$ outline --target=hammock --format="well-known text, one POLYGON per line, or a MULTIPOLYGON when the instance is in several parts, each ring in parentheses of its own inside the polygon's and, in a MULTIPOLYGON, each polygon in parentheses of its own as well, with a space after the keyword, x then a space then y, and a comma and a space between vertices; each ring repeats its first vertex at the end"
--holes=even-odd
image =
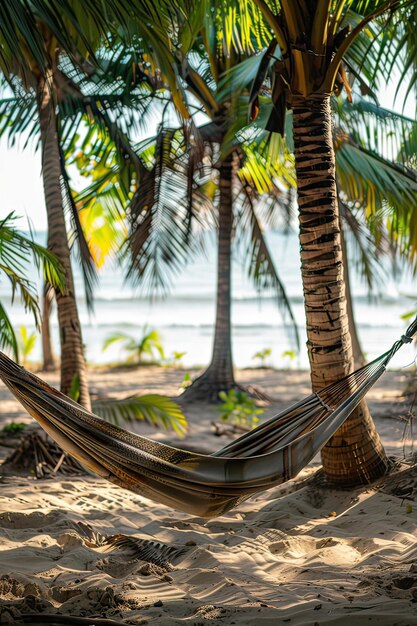
POLYGON ((132 433, 104 421, 24 369, 0 352, 0 377, 28 412, 63 449, 95 473, 117 485, 174 508, 202 517, 214 517, 226 512, 252 495, 293 478, 308 464, 339 428, 386 369, 387 364, 402 345, 411 341, 417 330, 417 317, 401 338, 385 353, 370 363, 317 393, 312 394, 211 455, 205 455, 179 449, 132 433))

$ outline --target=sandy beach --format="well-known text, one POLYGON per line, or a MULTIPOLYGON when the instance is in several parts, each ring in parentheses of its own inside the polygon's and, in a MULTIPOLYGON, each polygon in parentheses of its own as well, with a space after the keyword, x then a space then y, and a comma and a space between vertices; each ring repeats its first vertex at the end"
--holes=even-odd
MULTIPOLYGON (((409 626, 417 623, 417 469, 403 461, 391 475, 370 486, 347 491, 331 489, 324 482, 318 457, 297 479, 252 498, 222 517, 206 521, 168 508, 90 476, 53 478, 37 481, 33 477, 1 476, 0 510, 0 624, 19 624, 21 614, 56 614, 88 618, 108 618, 108 623, 173 625, 286 624, 293 626, 350 625, 409 626), (116 534, 163 543, 173 549, 154 548, 169 556, 161 566, 138 560, 131 543, 111 551, 103 544, 105 537, 116 534)), ((400 397, 407 378, 403 372, 389 371, 368 395, 369 404, 388 454, 399 458, 412 453, 412 440, 403 441, 405 420, 411 402, 400 397)), ((120 397, 135 393, 156 392, 176 396, 184 372, 179 369, 150 367, 126 370, 95 369, 89 373, 93 393, 120 397)), ((309 375, 305 371, 239 370, 238 381, 258 387, 273 399, 263 417, 268 417, 309 392, 309 375)), ((215 436, 212 422, 217 415, 212 406, 188 405, 184 409, 189 419, 189 435, 183 440, 140 424, 134 427, 138 432, 188 448, 211 452, 226 444, 227 438, 215 436)), ((4 387, 0 385, 1 427, 12 420, 34 423, 4 387)), ((2 461, 11 449, 0 440, 2 461)), ((56 374, 44 376, 50 383, 57 384, 56 374)), ((36 623, 49 623, 39 616, 36 623)))

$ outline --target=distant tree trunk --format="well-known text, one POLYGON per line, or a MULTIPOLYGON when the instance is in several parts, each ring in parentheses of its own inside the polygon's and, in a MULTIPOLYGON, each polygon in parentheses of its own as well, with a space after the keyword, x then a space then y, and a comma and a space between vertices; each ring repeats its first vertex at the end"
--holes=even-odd
MULTIPOLYGON (((302 274, 308 338, 307 342, 313 390, 317 391, 345 376, 353 370, 353 358, 347 311, 340 233, 339 215, 335 179, 335 162, 332 138, 332 128, 330 102, 329 96, 318 94, 310 97, 293 96, 293 122, 298 195, 302 274)), ((388 466, 386 456, 365 401, 364 400, 326 445, 322 452, 323 467, 328 477, 334 482, 346 484, 366 483, 382 475, 388 466)))
POLYGON ((349 324, 349 331, 351 336, 354 365, 356 369, 363 366, 365 363, 365 358, 361 346, 357 330, 353 307, 353 299, 351 290, 350 273, 345 236, 344 235, 342 226, 341 224, 340 233, 341 237, 342 253, 347 305, 347 313, 349 324))
POLYGON ((61 192, 61 172, 57 125, 55 110, 53 82, 52 72, 45 78, 40 78, 38 85, 38 104, 42 150, 42 170, 45 198, 48 220, 48 247, 56 256, 64 268, 66 283, 66 289, 63 295, 58 289, 55 294, 57 304, 61 349, 61 390, 65 393, 69 392, 74 377, 79 376, 79 402, 87 408, 91 408, 83 349, 82 337, 76 301, 67 234, 61 192))
POLYGON ((191 386, 186 389, 182 396, 185 400, 196 401, 203 400, 211 402, 219 401, 218 395, 220 391, 227 390, 236 386, 233 368, 231 338, 231 250, 233 223, 233 199, 232 190, 233 168, 233 158, 231 154, 219 167, 219 186, 220 194, 218 212, 218 248, 216 313, 215 332, 212 358, 209 366, 206 371, 193 382, 191 386))
POLYGON ((54 371, 57 366, 52 346, 50 324, 50 318, 53 301, 53 292, 51 286, 45 283, 43 293, 43 303, 42 312, 41 331, 43 363, 42 371, 54 371))

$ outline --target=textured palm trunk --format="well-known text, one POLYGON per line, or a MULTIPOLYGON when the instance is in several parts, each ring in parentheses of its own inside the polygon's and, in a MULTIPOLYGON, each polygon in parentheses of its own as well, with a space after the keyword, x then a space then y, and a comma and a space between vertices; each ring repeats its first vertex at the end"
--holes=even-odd
POLYGON ((343 262, 345 286, 347 306, 347 313, 349 326, 349 330, 351 337, 353 356, 355 369, 362 367, 365 363, 364 355, 361 347, 354 314, 353 305, 350 276, 346 243, 346 241, 342 227, 340 231, 341 235, 342 257, 343 262))
MULTIPOLYGON (((301 259, 311 377, 313 390, 317 391, 343 377, 353 370, 353 358, 347 311, 335 174, 335 162, 332 138, 330 100, 329 96, 315 96, 306 98, 298 96, 293 99, 293 122, 299 210, 301 259)), ((366 404, 362 402, 345 423, 330 440, 322 452, 323 467, 328 477, 334 482, 346 484, 366 483, 382 475, 387 469, 387 459, 366 404)))
POLYGON ((53 296, 52 295, 52 291, 48 284, 44 284, 41 330, 42 348, 43 362, 42 371, 54 371, 56 368, 56 363, 52 346, 50 326, 50 318, 52 307, 53 296))
POLYGON ((57 304, 61 350, 61 390, 67 394, 75 377, 79 377, 79 402, 87 408, 91 407, 88 389, 81 330, 75 296, 74 285, 70 259, 70 253, 66 228, 61 191, 61 178, 60 159, 55 108, 52 92, 52 79, 46 80, 41 79, 38 86, 39 117, 41 134, 42 154, 42 169, 44 190, 48 221, 48 247, 56 256, 64 268, 66 284, 65 292, 56 291, 55 295, 57 304))
POLYGON ((231 339, 231 250, 233 223, 233 193, 232 189, 233 167, 233 160, 232 155, 222 163, 219 169, 219 181, 220 197, 218 213, 218 247, 216 311, 215 332, 212 358, 208 368, 183 394, 185 400, 204 400, 214 402, 219 400, 218 395, 220 391, 231 389, 237 386, 234 379, 231 339))

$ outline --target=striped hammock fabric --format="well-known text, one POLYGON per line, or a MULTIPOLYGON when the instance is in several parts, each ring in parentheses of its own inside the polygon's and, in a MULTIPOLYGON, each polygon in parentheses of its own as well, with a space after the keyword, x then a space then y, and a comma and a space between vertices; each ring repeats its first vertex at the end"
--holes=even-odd
POLYGON ((0 378, 29 413, 62 448, 95 473, 117 485, 174 508, 202 517, 215 517, 229 510, 252 495, 293 478, 307 465, 339 428, 386 369, 387 364, 403 344, 410 342, 417 331, 417 318, 403 336, 385 353, 367 365, 317 393, 310 395, 211 455, 199 454, 156 442, 105 422, 0 353, 0 378))

